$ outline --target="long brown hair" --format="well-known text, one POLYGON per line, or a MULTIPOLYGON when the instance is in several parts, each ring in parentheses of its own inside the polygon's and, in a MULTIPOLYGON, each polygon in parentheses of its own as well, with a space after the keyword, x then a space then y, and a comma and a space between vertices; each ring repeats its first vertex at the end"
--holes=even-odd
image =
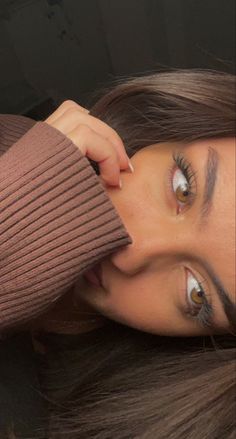
POLYGON ((49 350, 47 355, 43 357, 40 371, 42 387, 47 401, 50 415, 49 439, 200 439, 233 439, 235 434, 236 386, 235 367, 236 357, 235 338, 228 336, 215 338, 213 345, 208 338, 177 338, 161 337, 139 331, 109 321, 105 326, 86 334, 67 336, 47 334, 42 339, 49 350))
MULTIPOLYGON (((167 439, 233 439, 235 434, 236 392, 235 360, 236 356, 235 338, 230 336, 216 337, 214 343, 206 338, 165 338, 143 333, 108 320, 104 327, 82 335, 75 336, 43 335, 44 343, 50 348, 39 365, 42 388, 47 399, 50 416, 49 437, 55 439, 167 439)), ((203 69, 183 70, 172 70, 154 74, 117 80, 109 89, 103 90, 103 95, 91 108, 90 113, 106 122, 120 134, 130 156, 140 149, 151 144, 170 141, 180 141, 184 143, 200 139, 235 136, 235 77, 226 73, 203 69)))

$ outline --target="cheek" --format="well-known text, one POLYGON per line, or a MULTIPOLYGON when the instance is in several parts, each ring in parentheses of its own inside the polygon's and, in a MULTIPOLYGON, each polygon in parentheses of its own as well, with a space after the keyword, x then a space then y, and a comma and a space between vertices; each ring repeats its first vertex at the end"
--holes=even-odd
POLYGON ((142 274, 131 280, 114 280, 107 296, 102 298, 99 306, 102 313, 108 317, 119 322, 140 330, 155 333, 167 333, 170 329, 170 323, 176 316, 176 310, 174 306, 174 301, 170 299, 166 291, 160 290, 162 281, 158 282, 155 275, 146 274, 142 274))
POLYGON ((145 231, 152 228, 154 233, 160 220, 158 216, 165 211, 164 199, 161 184, 163 180, 160 175, 151 175, 149 179, 145 176, 145 173, 139 172, 135 176, 123 174, 123 185, 122 190, 110 188, 107 189, 108 194, 119 215, 131 236, 136 237, 136 241, 142 234, 142 230, 145 231))
POLYGON ((145 148, 133 156, 131 160, 134 167, 134 174, 125 171, 120 174, 122 182, 122 189, 107 187, 105 188, 114 206, 127 228, 132 219, 141 223, 142 221, 149 222, 148 218, 156 216, 158 211, 164 212, 166 208, 166 201, 165 197, 166 187, 166 178, 167 170, 170 165, 170 149, 165 145, 162 149, 159 145, 158 147, 149 147, 145 148))

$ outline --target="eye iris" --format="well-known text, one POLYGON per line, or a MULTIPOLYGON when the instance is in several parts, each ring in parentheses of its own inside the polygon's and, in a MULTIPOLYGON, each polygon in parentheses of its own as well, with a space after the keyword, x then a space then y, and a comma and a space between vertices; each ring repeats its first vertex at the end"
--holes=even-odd
POLYGON ((202 305, 203 303, 203 299, 204 295, 203 291, 199 290, 195 288, 193 288, 191 292, 191 298, 194 303, 198 305, 202 305))
POLYGON ((189 189, 187 184, 185 185, 179 185, 176 190, 176 194, 177 198, 179 201, 184 203, 186 202, 189 195, 189 189))

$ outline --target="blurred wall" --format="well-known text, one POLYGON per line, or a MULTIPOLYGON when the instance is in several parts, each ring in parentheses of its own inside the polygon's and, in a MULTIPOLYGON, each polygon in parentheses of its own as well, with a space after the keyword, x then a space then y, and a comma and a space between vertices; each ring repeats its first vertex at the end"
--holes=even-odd
POLYGON ((159 66, 184 67, 205 67, 219 69, 231 72, 235 72, 235 0, 77 0, 0 0, 0 112, 26 114, 39 119, 44 117, 64 99, 73 99, 85 106, 89 106, 89 101, 93 91, 106 84, 115 77, 132 74, 155 71, 159 66))

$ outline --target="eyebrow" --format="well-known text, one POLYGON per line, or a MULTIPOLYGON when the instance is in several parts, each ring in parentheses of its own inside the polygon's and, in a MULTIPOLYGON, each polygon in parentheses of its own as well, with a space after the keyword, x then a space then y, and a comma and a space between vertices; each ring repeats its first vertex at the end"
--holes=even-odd
MULTIPOLYGON (((207 160, 205 168, 205 183, 203 193, 203 201, 200 210, 201 221, 205 220, 209 213, 213 203, 213 196, 217 178, 218 165, 219 161, 219 156, 217 152, 211 147, 209 147, 207 160)), ((215 287, 218 296, 223 306, 224 311, 227 318, 231 327, 236 331, 236 305, 231 301, 229 293, 227 292, 219 278, 214 271, 210 265, 207 261, 202 261, 203 264, 211 280, 215 287)))
POLYGON ((209 147, 208 150, 208 154, 207 161, 205 169, 205 182, 203 194, 203 201, 201 206, 200 209, 201 220, 204 221, 208 215, 213 203, 213 195, 215 187, 217 176, 218 165, 219 159, 218 153, 211 147, 209 147))
POLYGON ((229 293, 227 292, 218 276, 216 274, 208 262, 204 260, 205 261, 201 261, 215 287, 218 296, 223 306, 223 308, 229 322, 230 326, 233 330, 236 330, 236 304, 235 304, 231 301, 229 293))

